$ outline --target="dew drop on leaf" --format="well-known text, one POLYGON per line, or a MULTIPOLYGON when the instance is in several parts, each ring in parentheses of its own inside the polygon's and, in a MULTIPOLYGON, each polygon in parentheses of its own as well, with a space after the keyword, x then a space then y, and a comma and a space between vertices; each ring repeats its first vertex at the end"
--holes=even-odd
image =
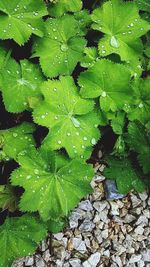
POLYGON ((19 135, 17 133, 13 133, 13 137, 17 137, 19 135))
POLYGON ((92 138, 91 143, 93 145, 97 144, 96 143, 96 139, 94 138, 92 138))
POLYGON ((39 174, 39 170, 37 169, 35 169, 34 172, 35 174, 39 174))
POLYGON ((61 47, 61 51, 66 52, 68 50, 68 46, 66 44, 62 44, 61 47))
POLYGON ((73 124, 76 128, 80 127, 80 123, 76 118, 72 117, 71 116, 71 120, 73 124))
POLYGON ((106 95, 107 95, 105 91, 103 91, 101 95, 102 97, 106 97, 106 95))
POLYGON ((143 106, 143 103, 140 103, 139 106, 139 108, 143 108, 144 104, 143 106))
POLYGON ((110 45, 115 48, 118 48, 119 47, 119 43, 116 37, 114 36, 112 36, 110 40, 110 45))

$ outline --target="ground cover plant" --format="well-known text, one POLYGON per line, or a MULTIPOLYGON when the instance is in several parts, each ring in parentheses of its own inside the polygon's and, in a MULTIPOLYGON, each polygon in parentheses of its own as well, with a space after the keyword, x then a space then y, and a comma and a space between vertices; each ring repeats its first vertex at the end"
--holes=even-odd
POLYGON ((150 5, 148 0, 125 1, 121 0, 102 1, 60 0, 51 1, 33 0, 0 0, 0 87, 1 95, 0 110, 1 114, 0 123, 0 164, 1 168, 0 187, 0 207, 1 211, 0 226, 0 267, 9 267, 16 258, 32 254, 41 240, 45 238, 48 231, 56 232, 61 230, 65 227, 69 213, 78 203, 81 199, 92 191, 90 183, 94 174, 93 165, 96 161, 96 151, 101 149, 103 153, 102 163, 106 165, 104 172, 106 178, 115 180, 120 193, 126 194, 131 190, 143 191, 149 184, 148 179, 150 172, 150 48, 150 5))

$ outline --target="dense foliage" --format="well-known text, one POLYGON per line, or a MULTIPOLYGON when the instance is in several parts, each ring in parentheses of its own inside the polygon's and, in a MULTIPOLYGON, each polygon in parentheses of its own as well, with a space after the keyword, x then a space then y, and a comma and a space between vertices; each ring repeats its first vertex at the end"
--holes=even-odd
POLYGON ((15 258, 32 254, 40 241, 46 237, 47 230, 57 232, 63 228, 70 210, 74 208, 82 198, 92 191, 90 183, 94 173, 91 163, 95 155, 95 148, 102 149, 105 157, 101 160, 106 166, 104 173, 107 178, 115 180, 119 191, 124 194, 132 190, 143 191, 148 184, 147 179, 150 173, 150 31, 150 5, 148 0, 123 1, 119 0, 102 1, 60 0, 53 1, 35 0, 0 0, 0 87, 2 98, 1 107, 2 115, 0 121, 0 154, 1 168, 0 191, 0 209, 3 216, 0 228, 0 267, 10 267, 15 258))

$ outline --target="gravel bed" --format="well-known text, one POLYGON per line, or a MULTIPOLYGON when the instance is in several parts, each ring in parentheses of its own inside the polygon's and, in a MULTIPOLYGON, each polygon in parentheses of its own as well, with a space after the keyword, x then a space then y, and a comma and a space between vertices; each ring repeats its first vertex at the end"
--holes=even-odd
POLYGON ((133 267, 150 267, 150 198, 148 192, 140 194, 133 192, 131 192, 122 199, 108 201, 106 198, 104 189, 105 179, 100 173, 102 166, 96 166, 96 174, 91 184, 94 190, 93 193, 79 203, 78 207, 74 209, 69 219, 69 227, 63 232, 48 236, 47 240, 42 242, 35 255, 17 260, 11 267, 51 267, 55 266, 60 267, 103 267, 107 266, 116 267, 128 266, 133 267))

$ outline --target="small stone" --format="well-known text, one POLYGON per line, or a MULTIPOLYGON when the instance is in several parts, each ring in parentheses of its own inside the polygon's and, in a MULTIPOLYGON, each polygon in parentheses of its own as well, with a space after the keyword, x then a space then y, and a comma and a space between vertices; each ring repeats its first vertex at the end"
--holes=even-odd
POLYGON ((83 200, 85 201, 81 201, 79 205, 79 208, 82 210, 88 211, 92 211, 93 209, 92 205, 89 200, 83 200))
POLYGON ((118 256, 113 256, 115 257, 112 256, 113 261, 117 264, 118 267, 122 267, 123 265, 120 257, 118 256))
POLYGON ((110 201, 111 209, 111 210, 110 214, 113 215, 119 215, 119 207, 117 203, 112 201, 110 201))
POLYGON ((46 241, 42 241, 41 244, 41 249, 43 253, 47 248, 47 244, 46 241))
POLYGON ((143 209, 143 214, 146 218, 150 219, 150 210, 146 209, 144 211, 143 209))
POLYGON ((79 238, 73 238, 72 240, 73 248, 82 253, 84 253, 86 250, 85 242, 81 239, 79 238))
POLYGON ((62 240, 62 239, 64 235, 63 233, 58 233, 53 235, 55 239, 60 240, 58 241, 62 240))
POLYGON ((46 262, 50 261, 51 257, 49 250, 46 250, 43 255, 43 258, 45 261, 46 262))
POLYGON ((110 256, 110 250, 108 249, 104 251, 103 254, 105 256, 109 258, 110 256))
POLYGON ((123 194, 119 194, 118 190, 117 189, 115 181, 111 180, 105 180, 105 185, 106 197, 108 200, 112 200, 119 199, 123 198, 124 196, 123 194))
POLYGON ((56 266, 59 267, 63 267, 63 264, 62 260, 57 259, 56 262, 56 266))
POLYGON ((72 267, 81 267, 82 265, 81 264, 81 260, 79 259, 73 258, 75 259, 70 259, 69 262, 72 267))
POLYGON ((138 225, 147 226, 148 224, 148 218, 146 216, 142 215, 138 218, 138 219, 136 223, 136 225, 138 225))
POLYGON ((124 219, 124 223, 130 223, 136 220, 136 217, 130 214, 127 214, 125 218, 124 219))
POLYGON ((141 260, 142 256, 143 255, 132 255, 129 261, 130 264, 133 263, 139 262, 141 260))
POLYGON ((78 227, 78 220, 83 218, 83 215, 86 213, 84 211, 80 209, 75 209, 77 210, 74 210, 69 218, 69 224, 71 229, 78 227))
POLYGON ((85 219, 81 225, 80 224, 79 230, 82 232, 89 232, 87 231, 91 232, 95 227, 95 224, 90 220, 89 219, 85 219))
POLYGON ((101 232, 101 234, 102 238, 105 239, 108 237, 108 229, 107 229, 101 232))
POLYGON ((142 254, 142 260, 148 262, 150 262, 150 249, 146 249, 148 250, 144 250, 141 254, 142 254))
POLYGON ((45 263, 43 259, 40 257, 41 258, 37 257, 36 260, 36 267, 45 267, 45 263))
POLYGON ((142 235, 144 231, 144 228, 142 226, 138 226, 138 227, 134 229, 134 232, 139 235, 142 235))
POLYGON ((98 201, 94 202, 93 206, 95 209, 96 210, 99 212, 103 211, 107 206, 108 205, 107 201, 98 201))
POLYGON ((100 260, 101 254, 98 252, 97 252, 93 254, 88 258, 88 260, 83 263, 83 267, 96 267, 100 260))
POLYGON ((33 256, 27 256, 25 259, 25 265, 27 266, 31 266, 35 263, 34 262, 33 256))
POLYGON ((140 198, 143 202, 144 201, 148 198, 148 196, 147 192, 142 192, 144 193, 139 193, 140 198))
POLYGON ((137 197, 137 196, 132 194, 131 196, 131 200, 133 208, 134 208, 140 205, 141 204, 141 200, 138 198, 137 197))
POLYGON ((98 175, 98 174, 94 176, 94 181, 97 182, 101 182, 106 179, 105 178, 105 177, 101 175, 98 175))
POLYGON ((145 267, 145 265, 144 261, 140 260, 141 261, 137 262, 137 267, 145 267))
POLYGON ((24 258, 21 258, 17 260, 13 263, 12 267, 23 267, 24 258))

